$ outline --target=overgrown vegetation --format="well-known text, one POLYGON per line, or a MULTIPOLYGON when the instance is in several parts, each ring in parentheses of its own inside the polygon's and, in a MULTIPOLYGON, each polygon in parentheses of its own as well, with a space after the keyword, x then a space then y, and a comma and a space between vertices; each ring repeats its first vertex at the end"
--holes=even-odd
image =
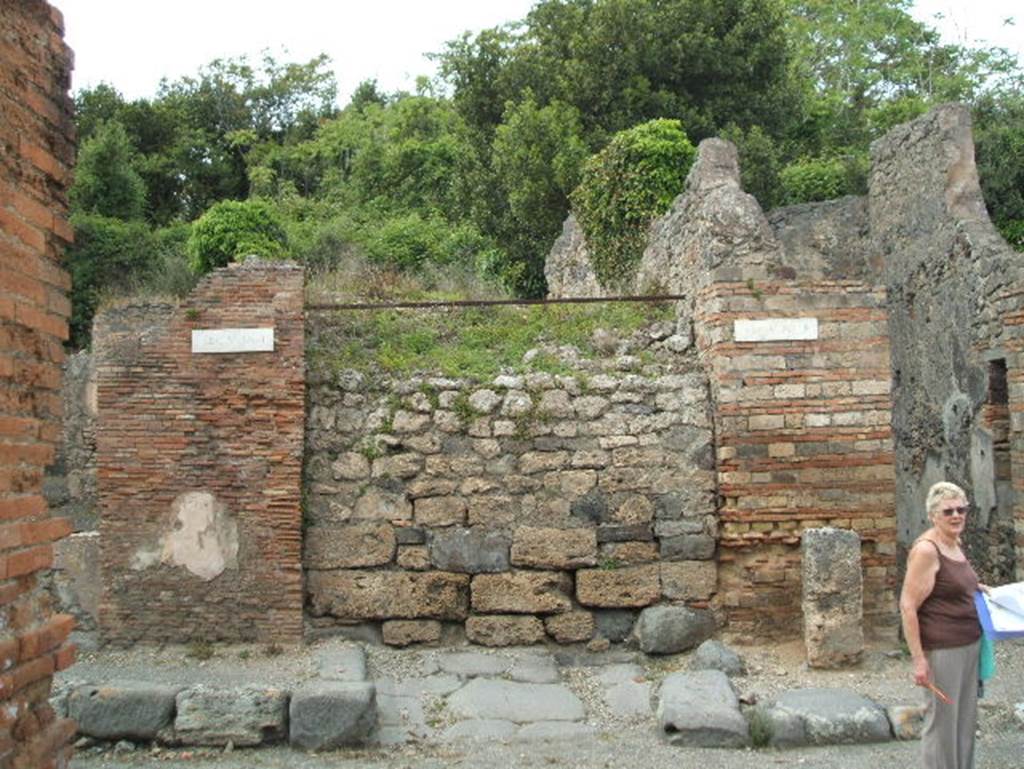
MULTIPOLYGON (((570 371, 556 356, 539 354, 528 365, 523 359, 526 352, 544 345, 573 345, 585 354, 597 354, 591 343, 596 328, 614 328, 623 334, 672 316, 669 304, 639 303, 609 303, 596 305, 509 306, 418 310, 402 309, 369 311, 342 310, 318 322, 319 336, 308 341, 310 367, 330 370, 351 369, 406 375, 419 371, 486 380, 506 370, 519 371, 531 370, 562 374, 570 371)), ((468 420, 472 415, 468 402, 453 407, 468 420)))
POLYGON ((963 100, 975 107, 977 154, 984 193, 994 222, 1017 248, 1024 248, 1024 92, 1019 64, 1003 50, 942 43, 934 30, 910 16, 911 0, 540 0, 523 19, 457 38, 438 51, 439 77, 419 80, 415 93, 382 93, 372 81, 364 82, 341 109, 328 60, 323 55, 304 63, 216 59, 193 76, 163 83, 154 98, 127 101, 110 84, 80 91, 75 96, 80 152, 71 202, 77 239, 68 256, 73 276, 73 346, 87 345, 93 311, 107 296, 138 291, 181 293, 193 285, 197 273, 252 250, 298 260, 320 275, 353 275, 353 265, 373 264, 382 290, 419 283, 429 293, 453 279, 481 295, 544 296, 543 262, 572 204, 580 209, 605 285, 623 281, 635 263, 642 224, 678 192, 693 145, 720 134, 739 146, 744 185, 767 207, 863 191, 868 145, 892 126, 944 101, 963 100), (204 229, 227 200, 267 215, 234 218, 230 243, 204 229), (665 139, 670 126, 681 135, 665 139))

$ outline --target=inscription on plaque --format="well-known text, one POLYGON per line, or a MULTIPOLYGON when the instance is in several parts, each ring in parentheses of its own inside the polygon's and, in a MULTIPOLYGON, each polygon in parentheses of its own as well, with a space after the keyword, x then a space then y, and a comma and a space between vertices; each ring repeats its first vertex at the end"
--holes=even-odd
POLYGON ((739 342, 800 341, 819 339, 818 318, 772 318, 755 320, 734 320, 734 341, 739 342))
POLYGON ((202 329, 192 330, 191 347, 193 354, 214 354, 264 352, 274 352, 274 328, 237 328, 235 329, 202 329))

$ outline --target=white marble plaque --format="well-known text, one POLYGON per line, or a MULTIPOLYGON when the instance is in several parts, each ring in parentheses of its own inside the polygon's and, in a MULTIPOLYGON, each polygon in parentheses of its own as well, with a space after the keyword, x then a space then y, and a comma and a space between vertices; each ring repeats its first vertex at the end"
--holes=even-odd
POLYGON ((739 342, 799 341, 816 340, 819 334, 817 318, 772 318, 755 320, 734 320, 734 341, 739 342))
POLYGON ((213 354, 263 352, 274 352, 274 328, 238 328, 236 329, 198 329, 192 331, 191 344, 193 354, 213 354))

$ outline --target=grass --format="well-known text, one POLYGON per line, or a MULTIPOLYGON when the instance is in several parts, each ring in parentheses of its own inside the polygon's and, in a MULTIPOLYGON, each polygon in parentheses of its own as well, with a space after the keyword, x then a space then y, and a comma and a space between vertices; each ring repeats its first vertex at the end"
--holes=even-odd
POLYGON ((591 343, 593 331, 600 327, 614 329, 622 336, 652 323, 673 317, 671 305, 646 303, 609 303, 589 305, 505 306, 475 308, 441 308, 426 310, 353 310, 319 314, 309 341, 308 357, 312 366, 334 371, 350 368, 366 372, 378 370, 393 375, 408 375, 417 371, 438 373, 444 376, 486 380, 504 371, 544 371, 554 374, 569 374, 572 370, 553 355, 539 354, 529 366, 522 361, 524 353, 543 344, 576 346, 584 355, 596 355, 591 343))
POLYGON ((203 661, 208 660, 215 656, 215 650, 213 645, 206 641, 193 641, 188 647, 186 651, 187 656, 197 660, 203 661))

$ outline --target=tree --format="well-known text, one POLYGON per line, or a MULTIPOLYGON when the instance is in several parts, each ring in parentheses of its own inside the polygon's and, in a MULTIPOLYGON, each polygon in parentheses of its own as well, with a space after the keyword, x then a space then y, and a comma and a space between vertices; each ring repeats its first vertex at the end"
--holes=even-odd
POLYGON ((987 94, 981 98, 974 112, 974 131, 977 160, 982 189, 991 218, 1007 240, 1019 251, 1024 251, 1024 92, 1019 83, 1013 87, 987 94))
POLYGON ((82 145, 78 155, 74 182, 70 191, 71 206, 75 211, 125 220, 137 220, 143 217, 146 194, 145 183, 135 168, 135 151, 123 126, 114 119, 98 126, 93 133, 82 145))

